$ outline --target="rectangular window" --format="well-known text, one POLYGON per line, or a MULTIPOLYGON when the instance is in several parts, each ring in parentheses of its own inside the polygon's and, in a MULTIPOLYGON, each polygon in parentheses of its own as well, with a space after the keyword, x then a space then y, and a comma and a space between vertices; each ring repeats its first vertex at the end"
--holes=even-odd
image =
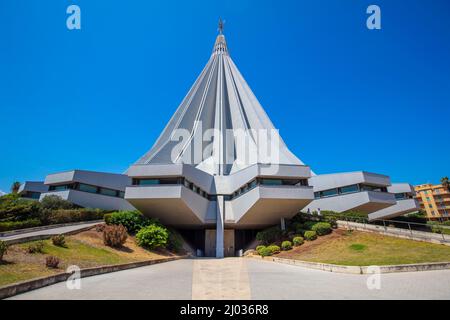
POLYGON ((117 195, 117 191, 115 190, 104 188, 100 188, 100 194, 108 196, 111 196, 116 197, 117 195))
POLYGON ((338 190, 336 187, 335 189, 325 190, 321 192, 321 196, 323 197, 327 197, 336 195, 338 194, 338 190))
POLYGON ((97 193, 98 187, 85 184, 80 183, 78 187, 78 190, 81 191, 91 193, 97 193))
POLYGON ((281 179, 261 179, 261 184, 264 185, 281 185, 283 184, 281 179))
POLYGON ((396 193, 395 196, 396 200, 399 200, 406 199, 406 195, 403 193, 396 193))
POLYGON ((349 185, 351 186, 346 186, 339 188, 339 192, 343 194, 348 193, 358 192, 359 190, 358 185, 349 185))
POLYGON ((72 188, 71 187, 70 185, 52 185, 54 186, 50 186, 49 189, 51 191, 64 191, 72 188))
POLYGON ((319 199, 320 197, 320 192, 314 192, 314 195, 315 199, 319 199))
POLYGON ((159 179, 139 179, 138 181, 137 179, 137 184, 140 185, 158 185, 159 183, 159 179))
POLYGON ((257 181, 255 180, 251 181, 249 184, 249 188, 251 189, 255 187, 256 187, 257 183, 257 181))

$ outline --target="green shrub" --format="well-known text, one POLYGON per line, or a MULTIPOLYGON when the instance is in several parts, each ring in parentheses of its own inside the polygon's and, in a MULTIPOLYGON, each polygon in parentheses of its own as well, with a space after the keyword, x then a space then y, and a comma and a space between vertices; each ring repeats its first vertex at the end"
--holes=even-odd
POLYGON ((309 241, 313 241, 313 240, 317 239, 317 235, 316 231, 306 231, 304 234, 304 238, 309 241))
POLYGON ((0 232, 15 230, 21 229, 28 228, 36 227, 41 225, 41 221, 38 219, 33 218, 35 219, 31 219, 20 221, 12 221, 0 222, 0 232))
POLYGON ((60 262, 59 258, 54 256, 47 256, 46 259, 46 266, 49 268, 54 268, 54 269, 58 268, 58 266, 60 262))
POLYGON ((141 229, 136 235, 136 239, 139 246, 145 247, 149 249, 154 249, 160 247, 166 247, 169 235, 167 229, 163 226, 152 224, 141 229))
POLYGON ((56 195, 47 195, 40 201, 40 205, 41 209, 57 210, 58 209, 71 209, 75 208, 74 204, 68 201, 61 198, 60 196, 56 195))
POLYGON ((65 240, 65 236, 62 234, 58 235, 56 235, 51 238, 53 245, 61 247, 65 247, 66 245, 65 240))
POLYGON ((279 246, 275 245, 271 245, 267 247, 270 250, 271 254, 271 255, 276 254, 281 252, 281 250, 279 246))
POLYGON ((272 255, 272 251, 268 247, 265 247, 261 248, 258 252, 259 255, 263 257, 267 256, 271 256, 272 255))
POLYGON ((294 246, 299 246, 303 244, 304 242, 304 238, 299 236, 293 238, 293 242, 294 246))
POLYGON ((317 223, 319 222, 316 221, 308 221, 303 224, 305 230, 310 231, 308 230, 312 230, 312 227, 317 223))
POLYGON ((8 244, 5 242, 0 240, 0 261, 2 261, 3 257, 7 252, 8 248, 8 244))
POLYGON ((256 239, 267 245, 276 241, 282 236, 282 232, 280 228, 277 226, 275 226, 259 232, 256 235, 256 239))
POLYGON ((111 223, 112 213, 108 213, 103 216, 104 222, 108 225, 113 224, 111 223))
POLYGON ((28 245, 27 250, 28 253, 32 254, 39 253, 43 253, 44 246, 44 242, 42 241, 36 241, 38 242, 34 242, 28 245))
POLYGON ((109 225, 104 228, 103 235, 104 244, 111 247, 120 247, 126 242, 127 236, 127 232, 126 228, 122 225, 109 225))
POLYGON ((291 250, 292 248, 292 242, 290 241, 283 241, 281 245, 281 247, 284 251, 291 250))
POLYGON ((260 245, 256 247, 256 251, 259 255, 261 253, 259 252, 267 247, 263 245, 262 245, 260 245))
POLYGON ((20 198, 18 194, 14 193, 12 194, 8 194, 0 197, 0 220, 4 222, 11 221, 19 221, 31 219, 38 218, 40 205, 38 201, 34 201, 20 198))
POLYGON ((319 223, 315 223, 311 228, 312 231, 316 231, 317 235, 321 236, 324 235, 331 233, 331 224, 327 222, 317 222, 319 223))
POLYGON ((129 233, 133 234, 137 233, 140 229, 153 224, 158 224, 157 220, 151 219, 144 216, 138 211, 121 211, 117 212, 111 213, 111 217, 109 223, 116 225, 122 225, 126 228, 129 233))
POLYGON ((258 245, 255 250, 258 251, 262 248, 266 247, 263 245, 258 245))
POLYGON ((97 220, 103 219, 105 212, 104 210, 98 209, 81 208, 79 209, 58 209, 49 211, 46 219, 49 224, 58 224, 76 222, 86 221, 97 220))

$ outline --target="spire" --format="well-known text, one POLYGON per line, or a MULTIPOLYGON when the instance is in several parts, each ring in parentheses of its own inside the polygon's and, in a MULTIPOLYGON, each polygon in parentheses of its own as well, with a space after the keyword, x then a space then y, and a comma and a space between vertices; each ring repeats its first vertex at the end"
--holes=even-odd
POLYGON ((223 34, 224 25, 225 21, 223 21, 221 20, 223 19, 219 18, 218 27, 219 34, 223 34))
POLYGON ((223 21, 219 20, 218 34, 214 46, 213 52, 205 67, 152 148, 134 164, 139 165, 181 163, 192 164, 198 169, 210 174, 223 175, 231 174, 251 165, 261 159, 249 159, 248 155, 261 155, 260 150, 266 145, 271 146, 273 140, 276 144, 278 152, 273 152, 264 156, 263 163, 297 165, 304 164, 287 147, 277 132, 262 142, 257 133, 262 130, 268 133, 276 130, 274 126, 229 55, 223 31, 223 21), (211 133, 211 128, 220 134, 205 142, 204 137, 211 133), (179 139, 180 129, 184 133, 188 132, 187 138, 179 139), (240 136, 228 136, 227 129, 240 134, 240 136), (245 150, 239 147, 246 143, 245 150), (198 148, 203 152, 195 153, 198 148))
POLYGON ((223 21, 220 17, 219 19, 218 26, 218 30, 219 34, 216 39, 213 50, 213 54, 228 54, 227 43, 226 45, 225 37, 223 34, 223 32, 225 21, 223 21))

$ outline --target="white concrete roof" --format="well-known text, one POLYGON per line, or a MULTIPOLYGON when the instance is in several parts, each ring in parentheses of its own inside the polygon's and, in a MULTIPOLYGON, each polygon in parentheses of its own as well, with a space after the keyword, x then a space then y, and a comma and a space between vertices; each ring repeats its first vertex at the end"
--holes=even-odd
POLYGON ((266 139, 258 139, 254 130, 264 129, 269 130, 275 129, 273 124, 230 57, 224 35, 220 33, 216 39, 210 59, 152 148, 134 164, 139 165, 184 163, 193 164, 196 168, 213 175, 228 175, 257 163, 262 163, 296 165, 303 165, 303 162, 290 152, 278 133, 266 139), (268 155, 264 154, 264 159, 248 159, 248 155, 260 154, 263 145, 279 140, 277 152, 272 152, 268 155), (201 142, 201 149, 204 156, 199 159, 191 159, 191 153, 198 138, 201 142), (220 130, 221 134, 212 137, 210 141, 204 142, 202 138, 211 131, 210 129, 220 130), (227 136, 224 132, 229 129, 243 133, 239 138, 227 136), (187 139, 179 141, 177 129, 184 129, 187 134, 187 139), (235 146, 243 141, 247 143, 244 151, 235 146))

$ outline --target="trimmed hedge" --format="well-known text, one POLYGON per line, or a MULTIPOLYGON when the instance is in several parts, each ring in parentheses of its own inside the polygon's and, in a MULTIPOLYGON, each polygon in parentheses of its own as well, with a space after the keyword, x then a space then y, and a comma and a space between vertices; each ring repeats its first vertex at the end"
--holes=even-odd
POLYGON ((283 241, 281 245, 281 247, 284 251, 291 250, 292 248, 292 242, 290 241, 283 241))
POLYGON ((306 231, 304 235, 304 238, 309 241, 313 241, 313 240, 317 239, 317 235, 316 231, 306 231))
POLYGON ((259 255, 263 257, 267 256, 271 256, 272 255, 272 251, 267 247, 264 247, 262 248, 258 251, 259 255))
POLYGON ((293 242, 294 246, 299 246, 303 244, 304 242, 304 238, 299 236, 293 238, 293 242))
POLYGON ((29 220, 19 221, 14 221, 0 222, 0 232, 15 230, 27 228, 37 227, 42 225, 41 221, 38 219, 27 219, 29 220))
POLYGON ((276 245, 271 245, 267 247, 270 251, 272 256, 273 253, 274 254, 280 253, 281 251, 280 247, 276 245))
POLYGON ((332 229, 331 224, 327 222, 317 222, 319 223, 315 223, 311 228, 311 230, 316 232, 319 236, 325 235, 331 233, 332 229))

